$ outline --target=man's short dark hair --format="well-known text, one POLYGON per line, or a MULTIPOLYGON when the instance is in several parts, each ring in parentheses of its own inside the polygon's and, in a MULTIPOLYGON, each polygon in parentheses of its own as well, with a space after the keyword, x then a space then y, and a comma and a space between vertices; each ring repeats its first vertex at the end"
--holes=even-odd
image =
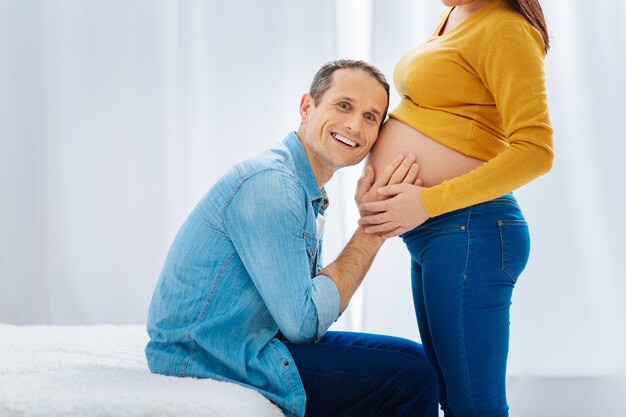
POLYGON ((365 72, 377 80, 385 90, 387 94, 387 104, 382 118, 381 123, 385 120, 389 105, 389 97, 390 87, 384 75, 379 69, 364 61, 360 60, 340 59, 341 60, 330 61, 320 68, 314 77, 310 87, 309 93, 312 97, 316 106, 322 96, 331 86, 332 78, 332 74, 339 69, 358 69, 365 72))

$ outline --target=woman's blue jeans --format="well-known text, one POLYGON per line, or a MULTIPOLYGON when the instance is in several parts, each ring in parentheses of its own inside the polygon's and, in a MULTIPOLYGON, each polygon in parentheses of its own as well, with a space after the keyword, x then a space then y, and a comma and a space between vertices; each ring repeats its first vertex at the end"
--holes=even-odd
POLYGON ((438 374, 440 402, 446 417, 496 417, 508 416, 505 381, 509 341, 509 312, 513 288, 528 259, 530 244, 528 226, 513 194, 509 194, 491 201, 435 217, 401 236, 411 253, 413 297, 422 342, 428 358, 438 374))
POLYGON ((437 376, 426 358, 422 346, 409 340, 395 337, 362 333, 342 332, 328 332, 317 344, 296 344, 283 340, 291 355, 300 374, 307 398, 305 417, 434 417, 438 416, 437 376))

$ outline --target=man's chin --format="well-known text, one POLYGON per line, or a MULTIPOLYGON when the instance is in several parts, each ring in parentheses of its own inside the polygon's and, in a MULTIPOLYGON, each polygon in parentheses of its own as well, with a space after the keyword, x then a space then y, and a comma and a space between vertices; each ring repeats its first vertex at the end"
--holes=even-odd
POLYGON ((366 158, 367 154, 365 154, 358 157, 359 158, 354 159, 349 163, 345 166, 352 166, 356 165, 360 163, 366 158))

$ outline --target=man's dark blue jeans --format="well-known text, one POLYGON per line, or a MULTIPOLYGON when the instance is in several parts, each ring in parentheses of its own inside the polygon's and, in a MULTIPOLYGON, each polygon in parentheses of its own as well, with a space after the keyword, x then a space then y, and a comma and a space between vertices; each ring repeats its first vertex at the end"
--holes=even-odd
POLYGON ((433 368, 429 364, 421 345, 412 341, 396 337, 350 332, 328 332, 317 344, 295 344, 284 341, 294 360, 301 377, 307 397, 306 404, 306 417, 434 417, 438 415, 437 378, 433 368))

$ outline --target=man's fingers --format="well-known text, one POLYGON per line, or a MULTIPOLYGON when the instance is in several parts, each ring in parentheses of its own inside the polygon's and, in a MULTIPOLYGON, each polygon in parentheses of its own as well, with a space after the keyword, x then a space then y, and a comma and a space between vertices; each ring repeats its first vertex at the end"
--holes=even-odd
POLYGON ((415 161, 415 156, 409 153, 404 159, 400 165, 395 170, 387 184, 396 184, 401 183, 404 179, 409 173, 411 168, 415 161))
POLYGON ((368 165, 365 169, 363 176, 358 180, 355 195, 355 199, 357 199, 361 196, 367 193, 371 188, 373 184, 374 180, 374 171, 372 167, 368 165))
POLYGON ((419 166, 415 163, 413 163, 404 179, 403 178, 402 183, 409 184, 414 184, 417 179, 417 178, 419 171, 419 166))
POLYGON ((396 170, 402 163, 405 157, 401 154, 399 154, 385 167, 376 180, 374 185, 377 187, 383 186, 388 184, 392 176, 396 170))

